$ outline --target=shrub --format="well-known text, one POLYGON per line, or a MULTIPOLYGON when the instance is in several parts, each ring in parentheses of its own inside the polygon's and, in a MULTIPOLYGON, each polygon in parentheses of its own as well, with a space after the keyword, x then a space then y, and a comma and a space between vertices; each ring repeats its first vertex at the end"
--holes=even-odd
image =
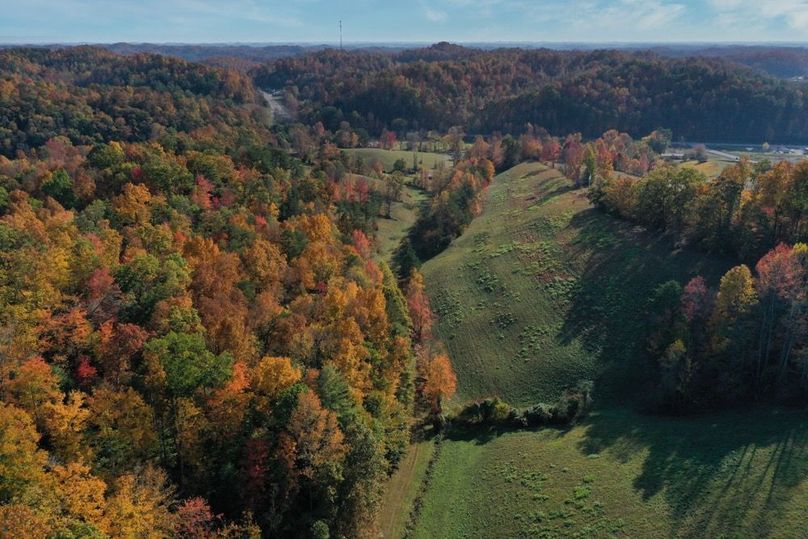
POLYGON ((554 407, 545 403, 539 403, 522 411, 522 414, 529 426, 539 426, 548 424, 552 421, 554 407))
POLYGON ((497 397, 489 398, 471 403, 461 410, 452 420, 456 424, 468 427, 507 427, 518 428, 537 427, 549 425, 566 425, 574 422, 585 414, 591 405, 593 385, 592 381, 582 381, 572 388, 566 390, 562 396, 555 404, 539 403, 523 409, 516 408, 497 397))
POLYGON ((519 412, 498 397, 494 397, 472 403, 467 406, 459 413, 455 419, 459 423, 467 425, 508 425, 516 414, 517 416, 519 412))
POLYGON ((573 388, 566 390, 564 394, 554 406, 552 410, 552 421, 556 424, 567 424, 572 423, 585 414, 591 405, 593 385, 592 381, 581 381, 573 388))

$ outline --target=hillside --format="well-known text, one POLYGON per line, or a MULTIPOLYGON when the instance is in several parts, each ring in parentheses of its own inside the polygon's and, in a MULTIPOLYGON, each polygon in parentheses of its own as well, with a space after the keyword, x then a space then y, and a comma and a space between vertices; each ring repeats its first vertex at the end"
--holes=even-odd
POLYGON ((644 379, 645 299, 656 286, 670 279, 685 281, 699 273, 715 282, 731 264, 688 251, 671 251, 670 242, 592 209, 583 191, 574 191, 559 171, 533 163, 518 166, 496 177, 487 195, 485 211, 450 248, 424 265, 423 271, 437 318, 436 335, 447 344, 459 379, 457 402, 495 394, 519 406, 556 399, 565 387, 580 379, 596 379, 599 395, 606 396, 619 389, 620 400, 631 400, 644 379))
POLYGON ((592 210, 585 198, 555 171, 539 164, 523 164, 497 177, 487 194, 484 212, 448 250, 423 266, 427 288, 438 316, 437 334, 448 345, 458 376, 458 403, 495 393, 519 405, 552 398, 578 378, 596 379, 597 410, 572 429, 468 434, 452 433, 442 442, 422 503, 414 537, 693 537, 718 536, 792 537, 801 529, 800 509, 808 500, 805 459, 808 448, 808 425, 801 412, 764 408, 680 419, 651 416, 640 411, 648 370, 644 361, 643 299, 658 284, 672 278, 683 280, 698 272, 714 282, 729 263, 691 252, 673 250, 668 242, 592 210))
POLYGON ((790 143, 808 141, 805 119, 808 109, 804 87, 763 74, 740 64, 717 58, 666 58, 647 51, 619 51, 613 50, 571 51, 511 49, 485 50, 448 48, 440 44, 429 49, 392 54, 363 51, 344 52, 329 50, 273 61, 251 71, 258 85, 267 88, 287 88, 299 98, 302 112, 310 121, 322 121, 328 129, 336 130, 342 120, 376 135, 386 128, 401 133, 416 130, 445 130, 460 125, 467 133, 522 132, 528 123, 559 133, 582 132, 585 137, 596 137, 611 128, 641 136, 663 126, 687 140, 730 141, 759 144, 763 141, 790 143))

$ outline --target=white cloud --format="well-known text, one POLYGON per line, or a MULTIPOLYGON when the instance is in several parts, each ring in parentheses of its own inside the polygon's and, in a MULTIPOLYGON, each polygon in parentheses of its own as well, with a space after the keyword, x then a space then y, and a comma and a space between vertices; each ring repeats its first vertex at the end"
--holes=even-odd
POLYGON ((686 4, 664 0, 619 0, 615 1, 599 0, 573 0, 567 1, 533 2, 527 1, 511 2, 512 6, 523 10, 529 16, 540 22, 548 24, 564 24, 580 30, 593 30, 600 34, 605 30, 613 33, 616 37, 643 32, 647 33, 664 28, 680 19, 687 11, 686 4))
POLYGON ((431 8, 425 8, 424 13, 425 18, 429 21, 435 23, 444 22, 447 18, 447 13, 443 11, 435 10, 431 8))
POLYGON ((717 20, 721 21, 721 17, 728 17, 741 29, 743 24, 753 23, 762 19, 770 21, 777 20, 781 21, 793 30, 808 31, 808 0, 710 0, 710 4, 718 16, 717 20))

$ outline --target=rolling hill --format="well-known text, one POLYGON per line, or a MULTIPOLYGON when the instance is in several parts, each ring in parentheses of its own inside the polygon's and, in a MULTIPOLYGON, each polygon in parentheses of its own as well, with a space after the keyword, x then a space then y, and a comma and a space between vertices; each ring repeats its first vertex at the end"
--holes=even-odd
MULTIPOLYGON (((574 191, 558 172, 539 164, 523 164, 497 177, 487 193, 484 212, 451 247, 422 268, 438 319, 436 332, 449 348, 459 378, 455 406, 472 399, 496 394, 518 405, 553 400, 566 386, 586 377, 596 380, 595 412, 578 424, 566 430, 451 432, 437 446, 431 472, 415 466, 410 480, 423 486, 413 537, 792 537, 801 533, 801 509, 808 502, 805 457, 808 452, 808 425, 802 412, 772 408, 728 411, 691 418, 659 417, 642 412, 650 366, 644 361, 644 297, 661 282, 702 274, 713 284, 730 263, 672 247, 668 241, 594 211, 581 191, 574 191)), ((413 493, 414 487, 398 478, 400 491, 413 493)))

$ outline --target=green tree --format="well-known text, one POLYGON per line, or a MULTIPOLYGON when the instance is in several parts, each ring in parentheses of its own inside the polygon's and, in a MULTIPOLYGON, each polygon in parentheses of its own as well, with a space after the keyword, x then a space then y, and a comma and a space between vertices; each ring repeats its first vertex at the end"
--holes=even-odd
POLYGON ((192 396, 197 390, 219 387, 229 378, 233 359, 226 353, 217 356, 207 349, 204 337, 200 334, 183 334, 170 332, 166 336, 149 341, 145 346, 146 355, 158 363, 153 367, 158 367, 164 377, 166 387, 170 396, 175 398, 192 396))
POLYGON ((75 193, 73 181, 64 169, 58 169, 52 174, 50 178, 43 183, 42 188, 43 194, 51 197, 57 201, 65 208, 75 208, 77 200, 75 193))

